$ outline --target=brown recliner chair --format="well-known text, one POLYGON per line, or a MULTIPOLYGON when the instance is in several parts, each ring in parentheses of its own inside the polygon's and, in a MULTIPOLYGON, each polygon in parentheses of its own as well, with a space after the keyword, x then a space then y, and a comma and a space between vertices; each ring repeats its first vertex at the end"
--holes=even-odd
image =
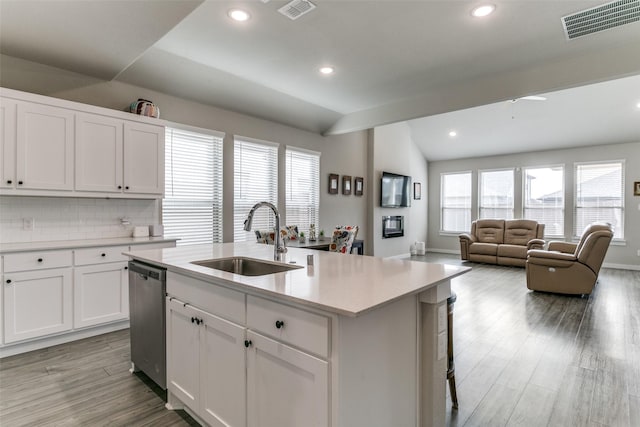
POLYGON ((527 287, 532 290, 569 294, 590 294, 596 282, 598 274, 613 236, 613 227, 607 223, 593 223, 586 227, 578 244, 562 242, 550 242, 547 250, 529 250, 526 263, 526 269, 527 287))

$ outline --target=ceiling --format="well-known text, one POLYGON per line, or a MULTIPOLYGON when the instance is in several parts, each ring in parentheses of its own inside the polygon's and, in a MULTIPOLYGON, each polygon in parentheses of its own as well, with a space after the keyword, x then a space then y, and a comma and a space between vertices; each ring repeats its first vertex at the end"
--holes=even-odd
POLYGON ((640 100, 640 21, 569 41, 565 38, 561 21, 563 16, 604 3, 600 1, 491 0, 497 10, 486 19, 473 18, 469 13, 478 1, 448 0, 367 0, 315 1, 317 8, 293 22, 276 11, 285 1, 104 0, 72 1, 0 0, 0 53, 106 80, 116 80, 319 133, 336 134, 407 120, 414 138, 429 160, 496 154, 530 149, 533 140, 539 149, 619 142, 640 141, 639 114, 633 109, 640 100), (251 20, 241 23, 230 20, 226 13, 234 6, 250 12, 251 20), (548 93, 548 101, 503 102, 524 95, 548 93), (334 75, 323 76, 317 70, 324 65, 336 67, 334 75), (458 137, 452 141, 446 134, 452 126, 458 128, 458 137))

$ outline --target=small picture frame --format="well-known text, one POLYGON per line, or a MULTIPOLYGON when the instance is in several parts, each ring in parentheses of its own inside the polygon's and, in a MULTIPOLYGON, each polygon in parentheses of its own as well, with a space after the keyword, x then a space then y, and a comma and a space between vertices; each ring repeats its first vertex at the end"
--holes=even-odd
POLYGON ((640 181, 636 181, 635 183, 634 181, 634 196, 640 196, 640 181))
POLYGON ((328 187, 328 193, 331 194, 338 194, 339 190, 339 175, 337 174, 329 174, 328 187))
POLYGON ((414 200, 420 200, 421 198, 421 183, 417 183, 417 182, 413 184, 413 192, 414 192, 413 196, 414 200))
POLYGON ((364 183, 363 178, 364 177, 355 177, 354 182, 354 192, 355 196, 363 196, 364 183))
POLYGON ((350 195, 351 193, 351 176, 343 176, 342 181, 342 194, 345 195, 350 195))

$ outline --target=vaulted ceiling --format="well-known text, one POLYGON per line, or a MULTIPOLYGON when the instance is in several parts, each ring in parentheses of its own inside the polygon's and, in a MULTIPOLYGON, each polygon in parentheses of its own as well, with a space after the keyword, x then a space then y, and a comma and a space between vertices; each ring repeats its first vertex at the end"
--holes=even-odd
MULTIPOLYGON (((475 134, 474 144, 486 148, 485 138, 492 138, 497 146, 503 138, 512 142, 483 152, 497 155, 513 146, 513 137, 523 132, 515 127, 531 114, 539 118, 541 113, 529 109, 549 110, 547 116, 566 123, 545 126, 558 131, 543 138, 550 148, 570 139, 572 144, 592 145, 597 118, 601 129, 615 117, 632 117, 620 135, 610 128, 607 142, 640 141, 639 114, 632 115, 640 98, 639 78, 627 78, 607 86, 592 84, 640 74, 640 21, 571 40, 565 37, 561 17, 602 4, 598 1, 495 0, 496 11, 485 19, 473 18, 470 12, 478 1, 428 0, 367 0, 315 1, 317 8, 293 21, 277 12, 287 2, 279 1, 106 0, 72 1, 0 0, 0 53, 102 79, 115 80, 328 135, 370 128, 378 125, 409 120, 410 129, 428 159, 456 158, 462 154, 438 148, 450 144, 440 134, 458 122, 470 124, 469 133, 475 134), (247 22, 232 21, 227 14, 231 8, 242 8, 252 16, 247 22), (548 94, 547 102, 504 102, 531 94, 548 94), (568 89, 587 85, 597 91, 590 95, 587 88, 577 89, 577 101, 561 104, 552 99, 572 99, 568 89), (326 64, 335 68, 333 75, 323 75, 317 70, 326 64), (580 133, 568 134, 581 114, 580 133), (501 135, 512 129, 515 134, 501 135)), ((535 124, 528 123, 527 136, 535 124)))

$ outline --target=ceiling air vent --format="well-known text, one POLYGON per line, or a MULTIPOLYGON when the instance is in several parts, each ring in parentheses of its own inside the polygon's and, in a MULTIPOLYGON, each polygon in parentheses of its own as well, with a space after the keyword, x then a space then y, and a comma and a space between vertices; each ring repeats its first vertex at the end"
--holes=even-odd
POLYGON ((309 12, 314 9, 316 5, 306 0, 294 0, 277 10, 279 12, 290 19, 294 20, 309 12))
POLYGON ((567 39, 571 40, 579 37, 613 28, 619 26, 640 21, 640 0, 618 0, 599 6, 581 11, 574 14, 563 17, 562 21, 567 39))

